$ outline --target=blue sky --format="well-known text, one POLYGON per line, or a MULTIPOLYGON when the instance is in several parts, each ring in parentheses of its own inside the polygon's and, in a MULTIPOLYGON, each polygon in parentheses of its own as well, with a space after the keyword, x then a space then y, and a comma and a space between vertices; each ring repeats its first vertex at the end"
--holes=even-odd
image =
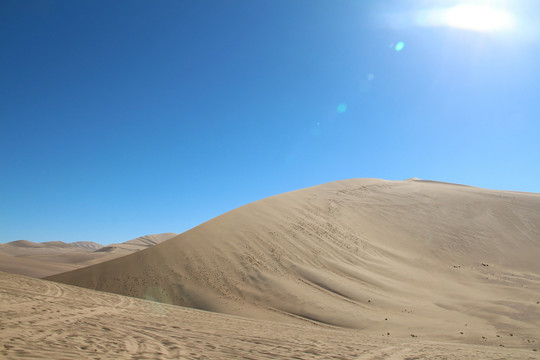
POLYGON ((1 1, 0 8, 0 243, 14 240, 122 242, 149 233, 182 232, 231 209, 271 195, 341 179, 367 177, 397 180, 416 177, 498 189, 540 192, 540 32, 536 24, 540 8, 534 1, 361 1, 357 0, 97 1, 1 1), (459 13, 458 20, 431 18, 462 5, 477 7, 481 12, 459 13), (493 10, 505 16, 500 24, 497 16, 483 16, 493 10), (469 16, 484 29, 466 23, 469 16))

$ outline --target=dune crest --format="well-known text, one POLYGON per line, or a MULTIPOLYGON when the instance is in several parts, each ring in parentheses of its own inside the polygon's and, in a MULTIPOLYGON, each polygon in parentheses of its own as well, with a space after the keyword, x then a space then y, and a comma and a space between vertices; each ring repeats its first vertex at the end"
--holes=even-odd
POLYGON ((160 243, 164 241, 168 240, 178 235, 177 233, 163 233, 157 234, 147 235, 130 240, 122 243, 112 244, 102 247, 97 251, 104 252, 109 252, 125 250, 131 252, 142 250, 160 243))
POLYGON ((535 337, 540 326, 540 262, 540 195, 490 190, 426 181, 389 181, 374 179, 353 179, 335 182, 278 195, 240 207, 149 249, 104 263, 50 277, 54 281, 182 306, 256 318, 293 322, 315 322, 397 336, 420 336, 429 338, 496 345, 502 333, 514 346, 529 346, 520 339, 535 337))

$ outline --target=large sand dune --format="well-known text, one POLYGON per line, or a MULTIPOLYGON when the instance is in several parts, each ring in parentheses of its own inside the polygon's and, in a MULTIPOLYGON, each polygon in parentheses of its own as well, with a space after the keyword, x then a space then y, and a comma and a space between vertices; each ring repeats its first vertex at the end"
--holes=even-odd
POLYGON ((388 337, 405 337, 533 348, 540 340, 540 195, 492 190, 417 180, 395 181, 357 179, 336 182, 279 195, 243 206, 151 248, 118 259, 51 277, 55 281, 166 303, 261 319, 300 323, 313 322, 363 330, 369 334, 388 337))
POLYGON ((365 360, 386 359, 438 359, 442 360, 485 359, 538 359, 538 353, 531 349, 519 349, 506 347, 449 343, 429 341, 420 337, 403 339, 355 330, 336 328, 308 323, 300 324, 288 324, 250 319, 190 309, 153 302, 0 272, 0 358, 7 359, 180 359, 345 359, 365 360))
POLYGON ((67 243, 60 241, 53 241, 40 243, 24 240, 19 240, 0 245, 0 270, 12 273, 40 278, 80 268, 121 257, 149 247, 178 235, 174 233, 162 233, 164 234, 147 235, 119 244, 113 244, 105 247, 98 243, 86 241, 67 243))

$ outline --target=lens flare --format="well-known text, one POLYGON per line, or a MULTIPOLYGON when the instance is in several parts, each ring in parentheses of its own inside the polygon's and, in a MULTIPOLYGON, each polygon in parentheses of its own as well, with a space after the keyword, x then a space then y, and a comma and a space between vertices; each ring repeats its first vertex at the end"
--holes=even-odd
POLYGON ((403 50, 405 46, 405 43, 401 41, 399 42, 395 45, 395 51, 399 52, 403 50))
POLYGON ((340 113, 344 113, 347 109, 347 105, 344 103, 342 103, 338 105, 337 110, 340 113))

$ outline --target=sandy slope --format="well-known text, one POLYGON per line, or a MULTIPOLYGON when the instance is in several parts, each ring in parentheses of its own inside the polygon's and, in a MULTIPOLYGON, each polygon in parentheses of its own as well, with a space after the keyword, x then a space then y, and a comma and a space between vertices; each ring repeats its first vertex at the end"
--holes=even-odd
POLYGON ((471 187, 417 180, 389 181, 370 179, 354 179, 326 184, 268 198, 231 211, 170 240, 143 251, 107 262, 51 277, 55 281, 178 305, 255 318, 301 324, 313 322, 363 330, 366 334, 404 338, 413 335, 418 338, 497 346, 532 347, 540 341, 540 209, 540 195, 479 189, 471 187))
POLYGON ((360 331, 342 329, 308 323, 300 324, 285 324, 237 317, 195 310, 101 292, 0 272, 0 358, 11 359, 246 359, 444 359, 539 359, 538 353, 530 349, 518 349, 477 345, 455 344, 427 341, 421 338, 396 339, 388 336, 371 336, 360 331))
POLYGON ((0 270, 11 273, 24 275, 39 278, 72 270, 77 269, 77 266, 72 264, 58 263, 35 260, 17 257, 0 253, 0 270))
POLYGON ((131 240, 121 244, 115 244, 105 247, 97 243, 84 241, 69 243, 57 241, 38 243, 25 240, 19 240, 4 244, 0 244, 0 270, 13 273, 40 278, 76 269, 121 257, 149 247, 177 235, 173 233, 148 235, 131 240))
POLYGON ((148 235, 140 237, 127 241, 123 243, 107 245, 99 250, 101 252, 109 252, 122 250, 126 250, 132 252, 142 250, 160 243, 164 241, 168 240, 178 235, 177 233, 163 233, 159 234, 148 235))

